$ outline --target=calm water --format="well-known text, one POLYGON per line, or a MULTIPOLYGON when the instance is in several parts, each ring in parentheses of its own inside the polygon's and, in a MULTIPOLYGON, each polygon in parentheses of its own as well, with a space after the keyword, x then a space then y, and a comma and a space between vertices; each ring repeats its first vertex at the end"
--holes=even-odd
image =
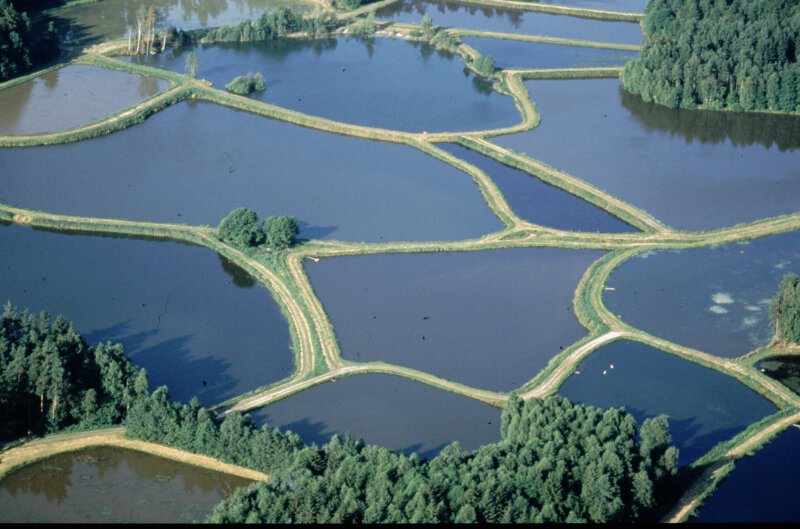
MULTIPOLYGON (((501 128, 519 123, 520 117, 512 99, 475 82, 471 74, 465 75, 463 61, 460 57, 437 54, 431 48, 411 44, 401 39, 378 38, 373 40, 340 37, 320 40, 291 40, 238 44, 219 44, 194 48, 201 65, 196 75, 210 81, 221 90, 236 77, 251 72, 262 72, 266 81, 266 91, 253 93, 251 97, 271 104, 338 121, 382 128, 418 132, 473 130, 501 128)), ((184 73, 188 49, 159 56, 144 57, 148 64, 184 73)))
POLYGON ((135 451, 111 447, 100 447, 59 455, 24 467, 8 476, 0 484, 0 523, 183 523, 202 522, 212 511, 214 506, 239 487, 247 485, 252 481, 235 476, 224 474, 135 451))
MULTIPOLYGON (((429 14, 435 26, 513 33, 617 43, 640 44, 642 40, 642 31, 639 23, 606 21, 520 10, 496 8, 444 1, 414 0, 404 0, 376 11, 376 19, 398 22, 420 24, 425 13, 429 14)), ((600 6, 581 5, 580 0, 572 4, 577 7, 590 7, 596 8, 600 6)), ((591 3, 612 3, 589 0, 586 4, 591 3)), ((613 2, 621 5, 626 2, 613 2)), ((627 4, 635 1, 628 0, 627 4)))
POLYGON ((583 273, 603 253, 547 248, 456 253, 358 256, 325 259, 317 263, 307 262, 306 272, 334 327, 344 359, 356 361, 383 361, 422 370, 447 379, 484 389, 508 391, 520 386, 535 376, 551 358, 587 334, 573 314, 572 303, 575 289, 583 273))
POLYGON ((59 131, 90 123, 115 113, 170 87, 170 83, 153 77, 103 69, 85 65, 74 65, 65 67, 19 85, 0 91, 0 135, 17 135, 59 131))
MULTIPOLYGON (((237 23, 247 19, 258 19, 264 11, 271 11, 282 6, 288 6, 295 10, 307 12, 313 9, 313 4, 297 0, 150 0, 144 5, 156 7, 161 15, 159 28, 174 26, 181 29, 196 29, 237 23)), ((134 41, 136 37, 136 13, 142 2, 137 0, 104 0, 100 2, 60 10, 53 15, 66 27, 71 29, 67 39, 68 44, 78 41, 94 41, 128 37, 129 26, 133 28, 134 41)))
POLYGON ((524 172, 505 165, 489 157, 457 144, 438 144, 437 146, 481 169, 495 182, 516 214, 526 220, 540 225, 564 230, 612 233, 635 231, 634 228, 591 204, 524 172))
POLYGON ((414 451, 424 458, 434 457, 446 446, 457 440, 464 451, 471 451, 484 444, 500 441, 500 409, 456 394, 444 391, 404 378, 387 375, 370 374, 353 376, 316 386, 251 413, 258 425, 266 423, 283 431, 290 430, 300 435, 307 444, 323 445, 334 435, 342 436, 348 432, 356 438, 363 438, 367 444, 375 444, 410 455, 414 451))
MULTIPOLYGON (((620 83, 616 78, 562 81, 530 81, 525 84, 542 117, 540 127, 528 132, 494 138, 496 144, 521 152, 580 178, 648 212, 669 225, 682 230, 709 230, 800 211, 800 154, 797 137, 783 150, 772 144, 773 132, 766 131, 767 138, 756 139, 754 129, 747 144, 724 136, 718 143, 696 141, 691 138, 703 135, 675 133, 673 127, 659 128, 644 124, 640 112, 633 113, 625 106, 620 83)), ((740 118, 747 123, 753 122, 751 116, 731 116, 729 123, 734 123, 740 118)), ((731 136, 738 126, 730 124, 731 136)), ((791 117, 794 123, 800 122, 800 117, 791 117)), ((670 121, 666 115, 658 121, 670 121)))
POLYGON ((777 411, 774 405, 733 378, 691 362, 636 342, 618 341, 603 347, 594 352, 577 367, 580 374, 573 374, 559 390, 559 394, 573 401, 606 408, 623 406, 641 423, 647 418, 663 414, 668 415, 672 444, 679 448, 679 465, 688 464, 704 454, 719 442, 729 439, 751 424, 777 411))
POLYGON ((57 234, 16 226, 0 227, 0 243, 3 259, 0 269, 0 303, 10 302, 21 310, 26 308, 35 313, 45 309, 54 317, 62 313, 91 344, 119 341, 136 364, 147 369, 151 388, 167 384, 174 399, 187 402, 194 394, 207 406, 289 376, 294 368, 287 323, 269 292, 264 287, 240 288, 242 281, 227 272, 232 266, 213 252, 203 248, 175 243, 57 234))
POLYGON ((773 357, 760 363, 757 367, 762 370, 767 375, 777 380, 789 388, 796 393, 800 394, 800 357, 796 356, 779 356, 773 357))
POLYGON ((604 293, 604 301, 610 310, 621 315, 623 320, 656 336, 718 356, 737 357, 766 344, 773 334, 768 322, 767 307, 785 273, 800 273, 800 230, 738 244, 678 251, 662 251, 645 254, 625 261, 608 279, 607 285, 616 289, 604 293))
POLYGON ((0 149, 0 201, 50 212, 149 221, 215 225, 236 207, 250 207, 262 218, 272 215, 293 215, 300 221, 300 237, 363 241, 420 240, 456 240, 471 238, 502 229, 503 225, 491 212, 470 176, 413 148, 334 135, 290 125, 211 104, 186 102, 166 109, 137 126, 110 135, 73 144, 22 149, 0 149))
POLYGON ((466 37, 461 41, 480 52, 493 58, 498 68, 532 68, 536 69, 565 68, 601 67, 623 66, 631 59, 637 56, 636 52, 569 46, 488 38, 466 37))
POLYGON ((800 453, 797 449, 800 438, 800 430, 790 427, 771 442, 762 448, 751 457, 746 457, 737 461, 735 470, 702 505, 694 522, 796 522, 800 517, 800 506, 796 500, 798 493, 797 474, 800 469, 800 453))

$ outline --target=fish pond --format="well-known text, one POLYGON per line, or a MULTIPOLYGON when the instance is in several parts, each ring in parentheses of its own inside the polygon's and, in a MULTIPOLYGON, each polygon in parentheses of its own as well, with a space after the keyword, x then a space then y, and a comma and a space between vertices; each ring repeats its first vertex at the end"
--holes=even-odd
POLYGON ((462 37, 462 42, 477 50, 482 54, 492 56, 497 68, 511 68, 534 69, 612 67, 624 66, 629 60, 637 56, 636 52, 597 48, 571 46, 490 38, 470 37, 462 37))
POLYGON ((411 147, 334 135, 271 120, 208 103, 183 102, 156 114, 141 124, 107 136, 65 145, 0 150, 0 202, 54 213, 145 221, 216 225, 237 207, 248 207, 264 218, 271 215, 293 215, 301 225, 300 237, 374 242, 400 240, 457 240, 476 237, 502 229, 504 225, 493 215, 470 176, 411 147))
POLYGON ((636 342, 616 341, 595 351, 581 363, 576 372, 559 389, 558 393, 572 401, 602 408, 623 407, 641 423, 646 419, 662 414, 668 415, 672 442, 679 450, 679 465, 688 464, 700 457, 718 443, 734 436, 751 424, 777 411, 774 405, 733 378, 691 362, 636 342))
POLYGON ((570 193, 550 185, 531 175, 503 164, 489 157, 457 144, 437 144, 438 147, 474 165, 486 173, 500 189, 513 211, 522 218, 530 222, 552 228, 573 231, 615 233, 636 231, 634 228, 599 208, 570 193))
POLYGON ((170 87, 171 83, 149 76, 132 74, 84 65, 74 65, 55 70, 31 80, 0 91, 0 135, 19 135, 61 131, 93 122, 125 109, 170 87))
POLYGON ((603 300, 607 307, 627 323, 659 337, 718 356, 738 357, 767 344, 774 333, 769 324, 768 309, 771 298, 778 292, 778 286, 785 274, 800 272, 800 230, 739 243, 707 248, 647 252, 625 261, 612 273, 606 284, 613 289, 604 293, 603 300))
POLYGON ((433 458, 446 446, 457 440, 462 450, 471 451, 484 444, 500 441, 500 420, 501 410, 484 403, 407 379, 390 375, 366 374, 342 378, 316 386, 250 413, 256 423, 296 433, 308 444, 315 443, 319 446, 328 442, 333 435, 344 436, 347 432, 356 438, 363 438, 367 444, 375 444, 407 454, 416 453, 422 458, 433 458))
POLYGON ((186 30, 237 23, 247 19, 258 19, 264 11, 271 12, 281 7, 290 7, 293 11, 310 12, 313 8, 313 3, 299 0, 150 0, 145 4, 132 0, 105 0, 61 9, 51 15, 68 31, 65 38, 67 44, 88 43, 126 37, 131 33, 135 47, 137 28, 137 10, 142 6, 156 8, 161 16, 161 26, 166 27, 172 26, 186 30))
POLYGON ((691 521, 696 522, 737 523, 758 522, 775 523, 782 522, 786 523, 795 522, 800 518, 800 506, 796 500, 798 492, 797 474, 800 469, 800 453, 797 449, 800 438, 800 430, 791 426, 752 456, 743 458, 737 461, 734 471, 722 483, 710 498, 705 501, 691 521))
POLYGON ((201 522, 212 513, 213 507, 237 488, 251 484, 250 480, 201 468, 136 451, 110 447, 99 447, 58 455, 23 467, 0 480, 0 519, 5 523, 184 523, 201 522))
MULTIPOLYGON (((607 21, 515 9, 509 9, 455 2, 420 0, 401 0, 400 2, 378 9, 374 18, 395 22, 420 24, 424 13, 430 15, 434 26, 450 27, 486 31, 521 34, 627 44, 642 44, 642 31, 640 25, 634 22, 607 21)), ((588 7, 576 2, 567 2, 576 7, 588 7)))
POLYGON ((483 389, 509 391, 532 379, 553 357, 587 334, 572 312, 574 291, 583 273, 603 252, 544 248, 468 252, 340 257, 306 263, 306 272, 332 323, 344 358, 356 362, 381 361, 421 370, 443 378, 483 389))
MULTIPOLYGON (((776 142, 775 127, 764 126, 751 130, 744 144, 736 132, 742 129, 736 122, 753 123, 753 116, 728 113, 726 133, 716 132, 717 141, 696 141, 712 134, 705 130, 722 120, 714 118, 681 121, 681 115, 642 101, 637 110, 631 110, 632 104, 617 79, 590 79, 586 80, 530 81, 524 84, 542 116, 540 125, 531 131, 494 138, 493 142, 539 160, 584 180, 646 211, 672 227, 682 230, 709 230, 800 211, 800 136, 776 142), (657 119, 643 119, 648 114, 658 115, 657 119)), ((779 129, 791 132, 800 126, 800 116, 783 116, 772 121, 785 123, 779 129)))
POLYGON ((108 341, 121 343, 127 355, 139 366, 147 369, 151 389, 166 383, 173 398, 186 403, 195 394, 206 407, 289 376, 294 368, 288 325, 268 290, 252 281, 244 272, 210 250, 178 243, 52 233, 18 226, 0 226, 0 244, 4 257, 0 269, 0 304, 9 301, 21 311, 27 309, 34 313, 45 310, 53 316, 64 315, 91 346, 108 341))
MULTIPOLYGON (((250 97, 271 104, 312 115, 352 124, 413 132, 463 131, 502 128, 520 123, 520 117, 512 99, 492 90, 490 82, 481 82, 466 70, 460 56, 436 53, 430 47, 390 38, 362 39, 341 36, 327 39, 307 40, 291 39, 249 43, 223 43, 193 47, 201 65, 196 75, 212 82, 215 87, 222 89, 237 76, 259 72, 265 77, 266 90, 252 93, 250 97)), ((152 66, 184 73, 188 48, 138 59, 152 66)))

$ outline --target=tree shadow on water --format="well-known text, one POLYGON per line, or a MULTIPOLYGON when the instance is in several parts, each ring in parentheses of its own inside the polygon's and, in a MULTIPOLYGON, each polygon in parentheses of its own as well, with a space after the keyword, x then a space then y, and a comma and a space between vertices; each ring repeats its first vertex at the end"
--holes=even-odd
POLYGON ((299 231, 300 237, 307 239, 323 239, 336 231, 340 227, 336 226, 313 226, 307 222, 303 221, 298 221, 299 231))

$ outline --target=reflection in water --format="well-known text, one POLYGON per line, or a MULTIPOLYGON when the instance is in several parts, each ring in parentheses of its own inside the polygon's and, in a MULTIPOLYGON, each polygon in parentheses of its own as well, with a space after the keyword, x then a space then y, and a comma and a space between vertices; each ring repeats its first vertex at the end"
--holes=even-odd
POLYGON ((3 522, 90 522, 192 522, 204 519, 218 502, 232 493, 234 489, 249 484, 249 480, 165 459, 139 452, 110 447, 100 447, 56 456, 27 466, 7 476, 0 484, 0 510, 3 522))
POLYGON ((255 281, 252 276, 239 266, 220 254, 218 254, 222 268, 233 280, 234 285, 241 288, 250 288, 255 285, 255 281))
MULTIPOLYGON (((497 8, 475 4, 436 0, 404 0, 376 10, 376 19, 394 22, 419 24, 426 13, 430 16, 435 26, 568 38, 606 42, 619 42, 631 44, 641 44, 642 32, 639 24, 630 22, 607 21, 516 9, 497 8)), ((578 3, 591 1, 589 0, 565 0, 569 3, 577 7, 578 3)), ((625 1, 641 2, 644 0, 613 0, 614 3, 625 1)), ((591 0, 596 3, 603 0, 591 0)), ((607 5, 599 8, 611 7, 607 5)))
POLYGON ((640 123, 649 131, 663 131, 682 136, 690 143, 696 140, 703 144, 710 143, 715 144, 724 143, 727 139, 735 146, 745 146, 759 144, 769 148, 775 145, 781 152, 794 150, 800 148, 800 116, 750 112, 704 111, 681 109, 672 109, 653 103, 647 103, 638 95, 632 94, 620 87, 619 91, 622 105, 640 123))
POLYGON ((777 356, 772 357, 758 365, 758 368, 762 370, 766 375, 777 380, 799 395, 800 393, 800 356, 777 356))
POLYGON ((265 11, 270 11, 282 6, 287 6, 294 10, 304 12, 312 8, 312 3, 295 0, 149 0, 145 2, 138 0, 103 0, 103 1, 58 10, 53 15, 58 24, 66 31, 66 41, 70 43, 80 42, 84 43, 115 38, 125 37, 129 30, 136 31, 136 13, 141 5, 156 7, 158 18, 157 26, 159 30, 171 26, 183 29, 193 29, 237 23, 247 19, 258 18, 265 11))

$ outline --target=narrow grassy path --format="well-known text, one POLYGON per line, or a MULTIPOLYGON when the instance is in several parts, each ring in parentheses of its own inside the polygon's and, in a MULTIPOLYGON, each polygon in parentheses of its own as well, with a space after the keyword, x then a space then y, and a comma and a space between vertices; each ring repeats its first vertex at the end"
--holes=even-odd
POLYGON ((0 480, 13 471, 28 464, 65 452, 71 452, 98 446, 111 446, 139 451, 172 460, 256 481, 265 481, 269 478, 266 474, 235 465, 230 464, 205 456, 194 454, 159 444, 128 439, 124 437, 125 428, 112 428, 110 429, 64 434, 51 435, 3 450, 0 454, 0 480))
MULTIPOLYGON (((210 83, 180 74, 125 62, 104 55, 126 46, 121 40, 94 46, 68 64, 85 64, 157 77, 171 82, 175 87, 102 120, 59 133, 0 137, 0 147, 18 147, 79 141, 135 125, 153 113, 190 97, 324 132, 408 145, 457 168, 474 180, 489 207, 506 228, 474 239, 456 241, 353 243, 334 241, 309 241, 283 253, 246 252, 219 241, 215 228, 57 215, 0 204, 0 219, 27 225, 92 233, 108 233, 178 240, 204 246, 235 262, 270 290, 288 320, 295 354, 295 370, 289 378, 219 405, 219 409, 245 411, 260 407, 315 385, 358 374, 377 373, 403 377, 500 407, 509 395, 466 386, 421 371, 380 362, 356 363, 343 360, 331 323, 303 268, 305 260, 337 256, 418 252, 469 251, 530 247, 584 248, 610 251, 587 270, 575 291, 574 312, 589 334, 559 355, 519 390, 523 399, 538 398, 554 393, 586 356, 598 348, 619 339, 634 340, 733 377, 774 402, 787 413, 800 407, 800 397, 756 370, 750 357, 734 359, 716 357, 651 335, 628 325, 603 304, 603 293, 612 270, 641 251, 719 245, 800 229, 800 212, 704 233, 675 231, 647 213, 585 182, 528 156, 505 149, 489 141, 490 137, 532 130, 541 120, 524 80, 605 77, 618 77, 621 68, 518 69, 498 71, 493 77, 496 91, 512 97, 520 114, 520 123, 500 129, 458 132, 413 133, 342 123, 274 106, 213 88, 210 83), (517 216, 489 174, 436 146, 440 142, 456 142, 560 188, 595 205, 635 227, 639 232, 608 234, 571 232, 538 225, 517 216)), ((733 460, 800 419, 799 412, 772 422, 759 423, 754 431, 737 438, 724 455, 715 459, 668 519, 683 520, 709 490, 706 478, 714 479, 733 460)), ((119 430, 81 434, 22 445, 20 455, 10 450, 0 454, 0 478, 6 465, 53 451, 73 450, 82 443, 130 443, 119 430)), ((643 15, 505 0, 468 0, 476 4, 610 20, 640 21, 643 15)), ((636 46, 447 28, 452 36, 473 36, 636 51, 636 46)), ((140 443, 137 449, 173 458, 184 457, 163 446, 140 443)), ((407 34, 419 26, 381 23, 381 29, 407 34)), ((397 0, 388 0, 348 13, 336 14, 343 20, 397 0)), ((473 57, 477 51, 463 44, 458 50, 462 57, 473 57)), ((331 9, 330 0, 313 0, 322 9, 331 9)), ((195 464, 215 465, 196 456, 188 456, 195 464)), ((39 71, 24 80, 41 75, 39 71)))

